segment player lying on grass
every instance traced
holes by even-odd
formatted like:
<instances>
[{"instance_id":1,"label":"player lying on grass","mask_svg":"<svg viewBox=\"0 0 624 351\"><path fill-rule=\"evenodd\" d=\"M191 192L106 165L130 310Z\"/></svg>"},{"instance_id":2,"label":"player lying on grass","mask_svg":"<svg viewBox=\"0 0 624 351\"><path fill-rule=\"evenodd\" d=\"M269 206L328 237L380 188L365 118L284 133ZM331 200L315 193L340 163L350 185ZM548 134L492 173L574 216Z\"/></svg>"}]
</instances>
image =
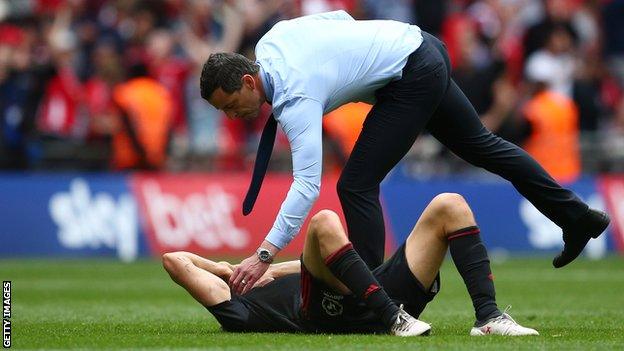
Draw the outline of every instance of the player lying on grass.
<instances>
[{"instance_id":1,"label":"player lying on grass","mask_svg":"<svg viewBox=\"0 0 624 351\"><path fill-rule=\"evenodd\" d=\"M301 260L274 264L250 291L242 295L233 293L227 283L235 267L227 262L214 262L188 252L167 253L163 255L163 265L174 281L186 289L194 298L211 312L225 330L255 332L389 333L402 336L428 334L431 326L416 319L440 289L439 269L449 248L453 260L466 285L475 309L476 320L470 334L475 335L497 334L502 335L538 335L537 331L520 326L507 314L498 309L495 299L495 291L486 250L480 238L479 231L470 207L459 194L442 194L435 197L425 209L406 241L391 258L371 273L352 247L336 213L328 210L319 211L310 222Z\"/></svg>"}]
</instances>

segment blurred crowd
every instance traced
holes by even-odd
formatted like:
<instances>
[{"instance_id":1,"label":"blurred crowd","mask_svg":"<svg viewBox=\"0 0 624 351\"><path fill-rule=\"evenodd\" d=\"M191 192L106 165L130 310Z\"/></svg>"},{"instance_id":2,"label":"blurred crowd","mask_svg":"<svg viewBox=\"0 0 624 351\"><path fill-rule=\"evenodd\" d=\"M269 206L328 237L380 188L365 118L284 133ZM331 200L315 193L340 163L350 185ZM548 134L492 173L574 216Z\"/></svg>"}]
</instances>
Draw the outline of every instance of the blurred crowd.
<instances>
[{"instance_id":1,"label":"blurred crowd","mask_svg":"<svg viewBox=\"0 0 624 351\"><path fill-rule=\"evenodd\" d=\"M255 42L279 20L343 8L357 19L391 19L412 23L442 39L447 44L453 67L453 76L490 130L526 149L560 181L572 181L584 173L624 171L624 0L186 0L0 0L0 169L161 170L246 170L253 158L268 109L254 122L231 120L202 100L199 94L199 74L203 63L212 52L237 51L253 59ZM347 158L370 106L350 103L324 119L326 171L338 170ZM404 171L417 175L453 173L467 168L430 137L423 134L406 159ZM282 134L276 144L274 168L288 170L290 166L288 144Z\"/></svg>"}]
</instances>

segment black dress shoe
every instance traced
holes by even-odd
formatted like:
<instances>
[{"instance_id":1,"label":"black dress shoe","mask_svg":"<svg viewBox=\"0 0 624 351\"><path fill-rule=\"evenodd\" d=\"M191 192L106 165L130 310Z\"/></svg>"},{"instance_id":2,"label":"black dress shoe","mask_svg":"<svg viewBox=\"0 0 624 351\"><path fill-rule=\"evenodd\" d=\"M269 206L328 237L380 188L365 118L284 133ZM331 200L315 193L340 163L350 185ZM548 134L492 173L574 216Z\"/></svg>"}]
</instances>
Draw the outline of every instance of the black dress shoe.
<instances>
[{"instance_id":1,"label":"black dress shoe","mask_svg":"<svg viewBox=\"0 0 624 351\"><path fill-rule=\"evenodd\" d=\"M553 259L553 267L560 268L571 262L578 257L585 247L588 242L591 238L596 238L601 235L610 223L610 219L607 213L602 211L590 208L575 224L563 233L564 247L563 251Z\"/></svg>"}]
</instances>

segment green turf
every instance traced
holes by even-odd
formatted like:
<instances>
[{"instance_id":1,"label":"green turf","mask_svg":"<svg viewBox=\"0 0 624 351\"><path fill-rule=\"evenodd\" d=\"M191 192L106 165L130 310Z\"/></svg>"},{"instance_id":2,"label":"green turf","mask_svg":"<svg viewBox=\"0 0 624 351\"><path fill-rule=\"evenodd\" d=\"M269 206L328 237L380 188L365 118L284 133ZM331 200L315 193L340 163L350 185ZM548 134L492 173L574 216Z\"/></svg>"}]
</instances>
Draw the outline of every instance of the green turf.
<instances>
[{"instance_id":1,"label":"green turf","mask_svg":"<svg viewBox=\"0 0 624 351\"><path fill-rule=\"evenodd\" d=\"M520 338L487 337L475 338L467 335L474 318L470 301L458 274L447 260L442 271L442 290L420 318L433 324L431 337L407 338L366 335L299 335L277 334L237 334L221 332L215 320L180 288L173 284L157 261L145 261L133 264L88 260L64 261L0 260L0 278L13 280L13 348L19 349L53 348L112 349L150 349L185 348L234 350L243 349L268 350L405 350L438 349L442 350L527 349L624 350L624 260L619 256L599 261L579 261L561 270L554 270L546 259L516 259L493 265L499 306L513 305L512 314L520 323L539 329L541 336Z\"/></svg>"}]
</instances>

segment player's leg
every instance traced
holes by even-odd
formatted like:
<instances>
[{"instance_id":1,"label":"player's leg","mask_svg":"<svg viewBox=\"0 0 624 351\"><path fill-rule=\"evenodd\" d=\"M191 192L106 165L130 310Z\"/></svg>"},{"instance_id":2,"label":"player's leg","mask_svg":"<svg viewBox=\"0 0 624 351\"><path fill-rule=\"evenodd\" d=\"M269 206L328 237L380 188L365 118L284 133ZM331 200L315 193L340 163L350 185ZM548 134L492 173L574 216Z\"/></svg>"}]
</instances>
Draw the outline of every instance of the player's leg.
<instances>
[{"instance_id":1,"label":"player's leg","mask_svg":"<svg viewBox=\"0 0 624 351\"><path fill-rule=\"evenodd\" d=\"M210 307L231 299L230 288L220 276L225 277L232 272L226 265L206 260L199 256L186 252L173 252L164 254L162 258L164 268L169 274L174 281L188 291L193 298L206 307Z\"/></svg>"},{"instance_id":2,"label":"player's leg","mask_svg":"<svg viewBox=\"0 0 624 351\"><path fill-rule=\"evenodd\" d=\"M410 270L419 281L427 288L434 282L448 247L456 267L463 279L473 303L477 320L471 334L476 335L482 335L481 330L494 334L513 335L534 335L538 333L532 329L525 328L517 324L509 315L501 313L496 305L495 290L489 260L486 249L481 240L473 214L468 204L460 195L447 193L436 196L427 207L407 239L405 250L406 257Z\"/></svg>"},{"instance_id":3,"label":"player's leg","mask_svg":"<svg viewBox=\"0 0 624 351\"><path fill-rule=\"evenodd\" d=\"M402 79L391 83L376 92L377 101L365 119L362 130L337 184L337 190L345 216L350 239L356 250L372 270L383 263L385 238L384 223L379 197L379 185L388 173L407 153L437 107L446 89L448 82L448 70L441 55L431 45L426 38L421 47L411 55L404 70Z\"/></svg>"},{"instance_id":4,"label":"player's leg","mask_svg":"<svg viewBox=\"0 0 624 351\"><path fill-rule=\"evenodd\" d=\"M309 226L304 247L303 258L303 264L306 270L315 278L342 294L352 293L359 298L372 310L376 313L385 325L396 335L406 336L423 334L430 329L430 325L419 321L401 311L388 296L348 240L339 218L336 213L328 210L323 210L313 216Z\"/></svg>"},{"instance_id":5,"label":"player's leg","mask_svg":"<svg viewBox=\"0 0 624 351\"><path fill-rule=\"evenodd\" d=\"M349 241L337 214L329 210L323 210L312 216L304 246L303 263L310 274L342 294L353 293L364 300L370 308L377 312L387 325L391 326L394 322L399 309L390 299L361 259Z\"/></svg>"},{"instance_id":6,"label":"player's leg","mask_svg":"<svg viewBox=\"0 0 624 351\"><path fill-rule=\"evenodd\" d=\"M495 299L495 290L493 282L486 249L480 238L474 217L466 201L458 194L445 193L435 197L426 208L406 241L406 256L409 267L419 281L427 288L433 283L448 248L456 266L465 283L472 300L477 320L484 321L502 314L497 307Z\"/></svg>"},{"instance_id":7,"label":"player's leg","mask_svg":"<svg viewBox=\"0 0 624 351\"><path fill-rule=\"evenodd\" d=\"M425 288L429 288L432 284L437 276L440 267L445 257L448 247L448 241L446 234L449 228L474 226L474 220L467 218L458 224L455 218L452 223L447 222L451 214L457 210L451 208L453 202L457 202L461 196L454 194L449 194L445 193L437 196L430 202L423 212L406 240L405 249L407 262L410 270Z\"/></svg>"},{"instance_id":8,"label":"player's leg","mask_svg":"<svg viewBox=\"0 0 624 351\"><path fill-rule=\"evenodd\" d=\"M315 278L323 282L337 292L343 294L349 294L350 290L341 282L336 278L325 263L325 259L349 244L349 241L338 216L333 212L328 210L322 210L314 215L311 219L305 239L303 254L303 262L308 272ZM322 237L323 239L322 246L319 240Z\"/></svg>"}]
</instances>

